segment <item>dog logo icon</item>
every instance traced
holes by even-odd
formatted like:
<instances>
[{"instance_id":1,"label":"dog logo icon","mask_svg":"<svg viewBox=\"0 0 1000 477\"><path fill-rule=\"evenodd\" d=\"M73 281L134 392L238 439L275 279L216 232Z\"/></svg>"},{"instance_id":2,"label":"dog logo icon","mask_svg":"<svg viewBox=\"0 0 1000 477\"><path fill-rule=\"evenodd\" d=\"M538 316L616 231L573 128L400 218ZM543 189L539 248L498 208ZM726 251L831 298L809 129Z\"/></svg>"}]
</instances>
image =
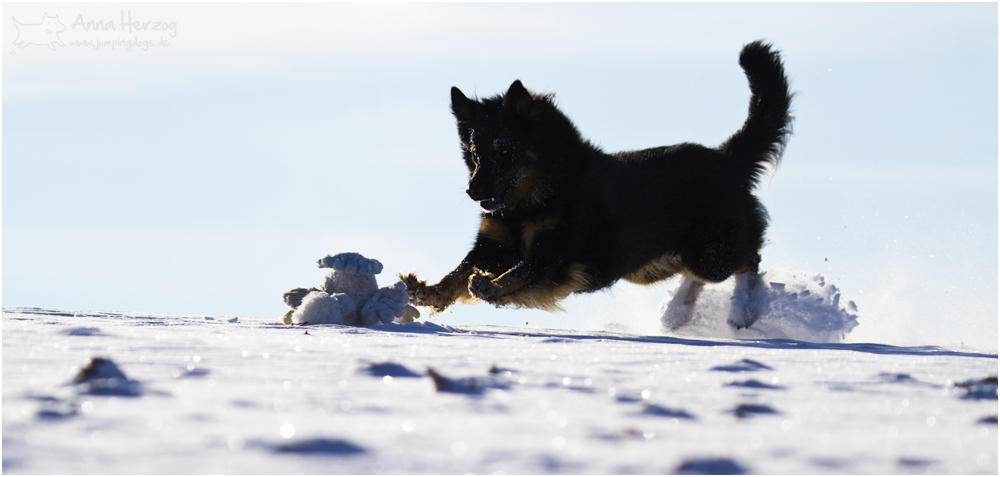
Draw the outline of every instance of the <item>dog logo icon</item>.
<instances>
[{"instance_id":1,"label":"dog logo icon","mask_svg":"<svg viewBox=\"0 0 1000 477\"><path fill-rule=\"evenodd\" d=\"M65 46L64 42L59 38L59 34L68 28L58 20L58 15L49 15L45 13L40 24L26 24L19 22L16 18L12 17L14 25L18 32L17 38L13 43L20 48L24 48L30 45L44 45L55 51L56 45Z\"/></svg>"}]
</instances>

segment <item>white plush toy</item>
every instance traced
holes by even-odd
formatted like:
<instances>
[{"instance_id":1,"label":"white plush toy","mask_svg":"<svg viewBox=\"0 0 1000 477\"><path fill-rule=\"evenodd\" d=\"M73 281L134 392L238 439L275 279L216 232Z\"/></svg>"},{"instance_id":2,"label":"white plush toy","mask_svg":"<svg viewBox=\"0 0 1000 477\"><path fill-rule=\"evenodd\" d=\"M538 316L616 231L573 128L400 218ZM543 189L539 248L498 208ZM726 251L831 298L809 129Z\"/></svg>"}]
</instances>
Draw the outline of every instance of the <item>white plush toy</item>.
<instances>
[{"instance_id":1,"label":"white plush toy","mask_svg":"<svg viewBox=\"0 0 1000 477\"><path fill-rule=\"evenodd\" d=\"M328 255L318 261L319 268L331 268L320 288L297 288L284 294L284 302L294 309L284 315L283 323L296 325L319 324L331 324L355 326L371 326L383 323L409 323L419 316L419 312L408 304L409 296L402 281L397 282L390 287L379 288L375 276L381 272L383 267L379 261L367 258L357 253L342 253L332 256Z\"/></svg>"}]
</instances>

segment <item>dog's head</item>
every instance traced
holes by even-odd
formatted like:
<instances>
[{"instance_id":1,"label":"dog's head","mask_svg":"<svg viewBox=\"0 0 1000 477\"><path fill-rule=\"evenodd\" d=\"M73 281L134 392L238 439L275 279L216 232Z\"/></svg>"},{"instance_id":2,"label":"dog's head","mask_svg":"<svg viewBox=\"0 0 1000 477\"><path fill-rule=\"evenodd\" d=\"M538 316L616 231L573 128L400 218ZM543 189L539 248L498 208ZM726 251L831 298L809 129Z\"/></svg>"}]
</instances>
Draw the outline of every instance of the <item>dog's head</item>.
<instances>
[{"instance_id":1,"label":"dog's head","mask_svg":"<svg viewBox=\"0 0 1000 477\"><path fill-rule=\"evenodd\" d=\"M482 209L489 213L542 201L543 196L538 181L539 156L535 149L534 138L538 130L538 124L542 119L541 112L547 107L552 108L551 97L529 93L519 81L515 81L505 94L478 101L469 99L457 88L452 87L452 111L456 118L464 158L470 174L467 192L471 199L479 202Z\"/></svg>"}]
</instances>

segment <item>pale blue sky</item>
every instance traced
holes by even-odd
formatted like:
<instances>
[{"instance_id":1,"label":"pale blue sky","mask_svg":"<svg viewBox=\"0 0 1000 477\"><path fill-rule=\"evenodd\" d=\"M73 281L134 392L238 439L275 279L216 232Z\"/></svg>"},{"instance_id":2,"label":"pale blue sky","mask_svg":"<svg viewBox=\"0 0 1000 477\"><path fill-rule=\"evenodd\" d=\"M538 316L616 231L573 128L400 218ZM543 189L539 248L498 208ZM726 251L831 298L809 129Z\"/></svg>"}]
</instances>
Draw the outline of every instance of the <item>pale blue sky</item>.
<instances>
[{"instance_id":1,"label":"pale blue sky","mask_svg":"<svg viewBox=\"0 0 1000 477\"><path fill-rule=\"evenodd\" d=\"M715 146L744 121L749 92L736 60L741 44L764 37L782 51L795 96L795 129L781 166L760 196L773 217L762 266L822 273L860 306L860 324L851 339L898 344L997 346L997 38L997 4L212 4L28 4L3 6L3 305L281 317L283 290L320 283L314 260L328 253L356 251L386 264L379 283L390 284L395 272L412 270L435 280L455 266L471 244L478 219L478 206L464 196L465 174L448 105L451 85L481 97L502 91L516 78L533 90L551 91L585 136L610 151L693 141ZM611 320L653 330L656 309L673 282L649 288L619 286L610 292L571 298L564 314L460 305L438 321L598 329ZM37 44L18 49L12 17L24 24L38 23L47 12L68 27L55 50ZM144 51L73 46L72 41L131 39L159 41L161 36L171 43ZM177 32L120 32L123 11L137 21L175 22ZM115 23L115 31L83 31L84 22Z\"/></svg>"}]
</instances>

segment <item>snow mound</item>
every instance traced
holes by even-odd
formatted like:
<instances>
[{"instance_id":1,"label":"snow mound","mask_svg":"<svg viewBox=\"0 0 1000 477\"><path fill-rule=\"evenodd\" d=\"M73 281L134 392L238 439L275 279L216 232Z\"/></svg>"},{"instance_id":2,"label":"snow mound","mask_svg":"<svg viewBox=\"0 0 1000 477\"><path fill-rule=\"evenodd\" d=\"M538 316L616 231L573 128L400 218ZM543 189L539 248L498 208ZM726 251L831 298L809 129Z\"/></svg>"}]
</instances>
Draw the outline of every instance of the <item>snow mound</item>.
<instances>
[{"instance_id":1,"label":"snow mound","mask_svg":"<svg viewBox=\"0 0 1000 477\"><path fill-rule=\"evenodd\" d=\"M706 286L698 298L691 320L685 326L664 333L685 336L742 339L788 339L813 342L841 342L858 324L857 308L853 301L843 300L839 289L819 274L790 270L776 270L764 272L751 300L757 301L760 319L747 329L735 330L725 320L729 315L733 293L732 280L713 286ZM671 298L678 292L676 288L670 292L661 309L661 322L667 319L665 309Z\"/></svg>"},{"instance_id":2,"label":"snow mound","mask_svg":"<svg viewBox=\"0 0 1000 477\"><path fill-rule=\"evenodd\" d=\"M415 333L467 333L448 325L443 325L428 321L415 321L406 324L396 323L384 323L380 325L371 326L371 329L382 331L389 331Z\"/></svg>"},{"instance_id":3,"label":"snow mound","mask_svg":"<svg viewBox=\"0 0 1000 477\"><path fill-rule=\"evenodd\" d=\"M137 381L128 379L115 362L108 358L95 357L90 359L86 365L77 372L71 383L76 386L79 392L83 394L130 397L136 397L142 395L141 384Z\"/></svg>"}]
</instances>

